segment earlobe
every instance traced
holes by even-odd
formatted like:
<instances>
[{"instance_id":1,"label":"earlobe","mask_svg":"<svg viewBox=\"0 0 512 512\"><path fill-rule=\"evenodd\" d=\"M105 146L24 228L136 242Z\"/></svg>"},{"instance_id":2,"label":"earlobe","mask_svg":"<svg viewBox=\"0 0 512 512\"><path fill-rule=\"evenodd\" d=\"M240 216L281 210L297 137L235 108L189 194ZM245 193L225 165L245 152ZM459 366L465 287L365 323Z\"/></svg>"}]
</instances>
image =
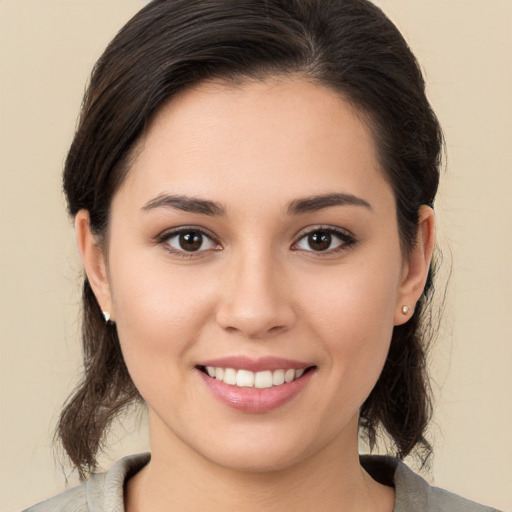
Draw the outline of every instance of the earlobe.
<instances>
[{"instance_id":1,"label":"earlobe","mask_svg":"<svg viewBox=\"0 0 512 512\"><path fill-rule=\"evenodd\" d=\"M397 299L395 306L395 325L400 325L408 321L414 313L415 305L421 296L427 279L435 243L435 215L431 207L424 205L419 212L419 224L416 243L415 247L411 250L407 258Z\"/></svg>"},{"instance_id":2,"label":"earlobe","mask_svg":"<svg viewBox=\"0 0 512 512\"><path fill-rule=\"evenodd\" d=\"M75 228L78 247L89 283L102 310L109 312L110 317L109 319L113 318L112 303L109 283L108 280L104 252L91 230L89 214L88 210L80 210L75 217Z\"/></svg>"}]
</instances>

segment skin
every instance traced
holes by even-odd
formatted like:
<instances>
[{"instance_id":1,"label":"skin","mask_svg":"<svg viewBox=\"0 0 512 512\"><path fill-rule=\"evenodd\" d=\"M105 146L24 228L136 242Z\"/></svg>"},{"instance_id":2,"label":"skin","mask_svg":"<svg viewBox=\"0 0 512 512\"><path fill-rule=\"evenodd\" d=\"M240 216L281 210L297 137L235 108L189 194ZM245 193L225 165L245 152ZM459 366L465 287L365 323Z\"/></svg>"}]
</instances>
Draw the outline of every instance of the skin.
<instances>
[{"instance_id":1,"label":"skin","mask_svg":"<svg viewBox=\"0 0 512 512\"><path fill-rule=\"evenodd\" d=\"M358 464L358 411L382 371L394 325L406 322L414 312L402 313L403 304L414 305L423 290L432 252L435 222L431 208L422 207L416 249L404 256L398 233L394 196L378 164L371 133L355 110L332 90L298 78L275 78L260 82L245 82L236 86L208 82L180 95L161 109L140 142L130 172L113 199L107 247L97 244L89 229L86 210L76 216L77 239L87 273L102 309L109 311L116 322L124 357L132 378L148 406L152 457L150 464L127 483L126 510L253 510L392 511L395 492L373 481ZM231 409L212 395L195 367L200 361L232 355L253 357L274 356L302 361L316 367L304 389L290 401L268 413L256 414ZM147 207L164 193L213 201L225 210L222 215L206 215L169 206ZM368 204L341 204L301 213L290 213L290 205L303 198L343 193L363 200ZM182 251L177 237L162 239L170 229L193 226L209 234L198 252ZM352 244L333 235L328 250L314 250L304 234L321 228L337 229L350 234Z\"/></svg>"}]
</instances>

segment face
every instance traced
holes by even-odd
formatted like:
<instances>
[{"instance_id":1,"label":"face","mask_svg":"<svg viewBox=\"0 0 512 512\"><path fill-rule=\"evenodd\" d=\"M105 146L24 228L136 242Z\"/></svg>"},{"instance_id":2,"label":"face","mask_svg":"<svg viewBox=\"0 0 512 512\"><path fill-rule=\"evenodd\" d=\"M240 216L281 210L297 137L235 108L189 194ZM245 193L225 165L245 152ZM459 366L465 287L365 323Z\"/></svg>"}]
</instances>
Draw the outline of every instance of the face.
<instances>
[{"instance_id":1,"label":"face","mask_svg":"<svg viewBox=\"0 0 512 512\"><path fill-rule=\"evenodd\" d=\"M379 167L371 134L352 108L330 89L301 80L277 79L231 87L208 82L184 93L162 109L139 144L133 166L112 202L107 259L87 245L87 230L83 211L77 218L79 241L91 284L103 309L109 310L116 323L127 367L149 410L153 449L186 450L221 466L249 470L280 469L333 449L344 450L357 445L358 410L372 389L383 367L394 325L408 320L400 311L403 304L413 304L421 291L422 270L401 252L393 194Z\"/></svg>"}]
</instances>

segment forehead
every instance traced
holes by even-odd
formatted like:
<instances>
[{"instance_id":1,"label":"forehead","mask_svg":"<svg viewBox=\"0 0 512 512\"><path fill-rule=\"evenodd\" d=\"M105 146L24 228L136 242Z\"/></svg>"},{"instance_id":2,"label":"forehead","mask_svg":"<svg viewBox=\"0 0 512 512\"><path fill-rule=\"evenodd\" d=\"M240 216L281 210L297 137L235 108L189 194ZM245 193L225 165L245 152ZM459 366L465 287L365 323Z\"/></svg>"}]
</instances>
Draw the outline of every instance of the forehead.
<instances>
[{"instance_id":1,"label":"forehead","mask_svg":"<svg viewBox=\"0 0 512 512\"><path fill-rule=\"evenodd\" d=\"M157 114L138 144L128 177L120 190L141 197L164 193L212 196L221 201L226 194L249 198L263 194L269 202L274 197L284 201L299 196L321 194L337 189L358 195L366 194L373 189L384 188L387 194L391 193L380 169L371 132L361 115L339 94L330 88L299 78L275 78L264 81L246 81L235 85L217 82L203 83L182 93L166 104Z\"/></svg>"}]
</instances>

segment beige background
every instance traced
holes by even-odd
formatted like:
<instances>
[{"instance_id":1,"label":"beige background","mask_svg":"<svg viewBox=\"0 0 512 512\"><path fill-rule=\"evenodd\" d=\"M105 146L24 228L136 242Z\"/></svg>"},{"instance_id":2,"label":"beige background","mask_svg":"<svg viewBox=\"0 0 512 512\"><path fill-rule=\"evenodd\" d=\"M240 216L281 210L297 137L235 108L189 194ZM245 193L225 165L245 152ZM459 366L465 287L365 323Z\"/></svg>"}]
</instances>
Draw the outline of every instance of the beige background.
<instances>
[{"instance_id":1,"label":"beige background","mask_svg":"<svg viewBox=\"0 0 512 512\"><path fill-rule=\"evenodd\" d=\"M436 449L432 473L426 476L438 485L512 512L512 444L510 440L512 375L512 217L509 204L512 191L512 34L512 0L382 0L378 2L400 27L425 68L431 98L444 127L448 146L448 163L437 212L446 261L452 259L454 268L447 300L447 311L434 359L438 405L432 432ZM60 405L73 386L80 367L77 318L79 267L71 225L66 217L60 187L60 171L73 131L88 72L110 38L144 2L140 0L0 0L0 61L1 83L0 108L0 210L1 230L0 299L1 355L0 510L11 512L63 489L65 479L50 450L51 433ZM105 464L127 452L145 449L145 436L133 434L114 444ZM122 439L124 430L136 430L132 422L115 433L115 439Z\"/></svg>"}]
</instances>

